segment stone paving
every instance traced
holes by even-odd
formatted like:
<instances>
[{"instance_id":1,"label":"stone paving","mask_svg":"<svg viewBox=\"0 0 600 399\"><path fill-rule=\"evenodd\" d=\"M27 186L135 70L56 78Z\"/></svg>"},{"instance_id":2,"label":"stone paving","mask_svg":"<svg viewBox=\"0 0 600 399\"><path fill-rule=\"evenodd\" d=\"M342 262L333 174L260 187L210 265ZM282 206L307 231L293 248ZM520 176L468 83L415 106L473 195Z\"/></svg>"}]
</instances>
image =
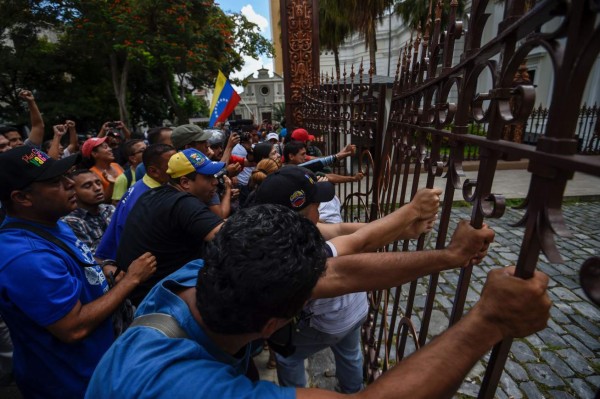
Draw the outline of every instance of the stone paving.
<instances>
[{"instance_id":1,"label":"stone paving","mask_svg":"<svg viewBox=\"0 0 600 399\"><path fill-rule=\"evenodd\" d=\"M550 321L546 329L524 339L515 340L495 397L500 398L593 398L600 387L600 309L591 303L580 288L579 269L587 258L600 255L600 202L567 203L563 208L565 219L573 234L572 238L557 238L557 243L565 264L550 264L544 255L539 256L538 268L550 276L549 294L553 302ZM490 219L485 221L496 231L496 239L490 248L488 259L473 271L472 280L466 302L467 310L477 301L487 273L491 268L515 263L525 229L508 226L522 217L523 210L508 209L502 219ZM447 329L453 296L458 278L458 271L449 271L441 274L429 334L436 335ZM335 386L334 367L331 351L324 351L308 361L308 372L313 385L329 389ZM484 362L479 361L462 385L456 397L476 397L484 372ZM420 279L415 306L423 306L428 279ZM470 217L470 208L453 208L452 220ZM419 313L412 318L418 332L420 326ZM430 242L435 242L435 236Z\"/></svg>"}]
</instances>

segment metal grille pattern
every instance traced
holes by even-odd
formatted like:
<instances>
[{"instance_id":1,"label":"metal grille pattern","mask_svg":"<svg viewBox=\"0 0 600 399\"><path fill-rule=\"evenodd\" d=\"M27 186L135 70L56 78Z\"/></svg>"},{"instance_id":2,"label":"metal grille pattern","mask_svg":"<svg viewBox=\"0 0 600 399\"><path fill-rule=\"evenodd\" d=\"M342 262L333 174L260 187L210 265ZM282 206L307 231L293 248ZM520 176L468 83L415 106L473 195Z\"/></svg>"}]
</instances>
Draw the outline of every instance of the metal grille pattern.
<instances>
[{"instance_id":1,"label":"metal grille pattern","mask_svg":"<svg viewBox=\"0 0 600 399\"><path fill-rule=\"evenodd\" d=\"M338 167L345 173L353 173L360 169L367 173L366 181L346 185L339 189L347 220L369 220L388 213L411 199L418 187L445 186L435 248L443 248L448 238L449 223L455 191L462 192L465 200L472 204L471 225L481 228L484 218L501 218L505 205L502 193L490 192L499 160L528 159L531 179L524 218L519 223L524 233L517 264L517 274L525 279L532 275L541 252L552 262L562 262L554 241L554 234L569 235L560 210L566 184L576 171L600 176L599 158L577 154L578 142L576 135L580 106L587 78L600 50L599 3L592 1L540 1L533 6L530 1L506 0L503 21L498 25L493 39L482 45L482 33L488 19L488 1L473 1L468 23L456 20L457 1L451 0L447 27L441 27L441 2L434 7L435 23L418 32L401 52L393 84L374 84L372 75L360 65L355 73L353 66L336 76L322 75L318 85L305 86L301 96L304 126L315 134L326 134L331 154L350 141L359 145L359 158ZM421 318L418 332L411 321L415 310L416 282L397 289L371 293L371 313L363 331L366 357L365 372L368 381L373 381L392 364L391 358L401 359L405 354L426 343L438 280L438 275L431 275L424 305L418 309ZM529 117L535 118L535 88L526 80L515 79L530 52L541 45L553 60L555 78L543 135L538 136L535 146L506 140L507 134L523 128ZM493 397L511 345L509 340L498 344L492 352L479 395L486 398ZM463 314L472 268L461 270L449 325L456 323ZM463 162L472 155L470 148L476 148L480 163L476 180L464 180ZM421 250L426 244L422 236L417 243L399 242L381 250ZM493 83L490 88L482 89L477 79L484 73L491 74ZM557 28L547 32L548 22L558 20ZM456 41L464 35L464 48L456 48ZM407 300L399 300L403 290ZM461 56L455 63L455 52ZM594 127L597 136L598 122Z\"/></svg>"}]
</instances>

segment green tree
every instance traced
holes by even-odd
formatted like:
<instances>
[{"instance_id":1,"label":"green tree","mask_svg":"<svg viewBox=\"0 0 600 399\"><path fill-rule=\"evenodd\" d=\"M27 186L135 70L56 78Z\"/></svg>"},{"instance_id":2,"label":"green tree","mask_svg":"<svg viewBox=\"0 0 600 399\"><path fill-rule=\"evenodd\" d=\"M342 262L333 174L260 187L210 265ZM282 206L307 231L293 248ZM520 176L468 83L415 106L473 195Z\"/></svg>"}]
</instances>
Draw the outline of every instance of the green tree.
<instances>
[{"instance_id":1,"label":"green tree","mask_svg":"<svg viewBox=\"0 0 600 399\"><path fill-rule=\"evenodd\" d=\"M353 11L351 13L350 23L359 34L360 37L365 38L365 45L369 52L370 63L373 68L373 73L376 74L376 53L377 49L376 32L376 28L385 12L394 4L395 0L352 0L344 2L344 6Z\"/></svg>"},{"instance_id":2,"label":"green tree","mask_svg":"<svg viewBox=\"0 0 600 399\"><path fill-rule=\"evenodd\" d=\"M352 33L352 27L350 24L350 9L345 1L341 0L319 0L319 38L321 47L332 51L334 55L336 74L340 75L339 47L344 44L345 39Z\"/></svg>"},{"instance_id":3,"label":"green tree","mask_svg":"<svg viewBox=\"0 0 600 399\"><path fill-rule=\"evenodd\" d=\"M165 119L184 121L191 115L206 112L204 103L190 95L195 89L212 85L219 69L227 74L242 69L244 55L257 57L261 54L272 54L272 44L259 34L258 27L239 14L226 14L210 0L200 2L191 0L66 0L57 1L39 0L0 0L3 11L0 15L0 98L0 118L12 122L26 121L26 112L16 94L18 88L33 88L47 121L59 121L66 116L77 121L79 127L97 128L104 121L119 118L130 125L142 120L157 125ZM48 32L50 40L43 38L43 32Z\"/></svg>"},{"instance_id":4,"label":"green tree","mask_svg":"<svg viewBox=\"0 0 600 399\"><path fill-rule=\"evenodd\" d=\"M432 8L430 12L430 2L419 0L399 0L394 6L394 12L398 14L402 19L412 30L416 30L419 28L423 31L425 28L427 21L427 17L430 16L430 21L432 28L434 23L436 2L432 0L431 5ZM442 29L446 26L450 9L450 2L444 1L442 4L442 12L441 23ZM457 15L462 16L464 12L465 0L455 0L457 3Z\"/></svg>"}]
</instances>

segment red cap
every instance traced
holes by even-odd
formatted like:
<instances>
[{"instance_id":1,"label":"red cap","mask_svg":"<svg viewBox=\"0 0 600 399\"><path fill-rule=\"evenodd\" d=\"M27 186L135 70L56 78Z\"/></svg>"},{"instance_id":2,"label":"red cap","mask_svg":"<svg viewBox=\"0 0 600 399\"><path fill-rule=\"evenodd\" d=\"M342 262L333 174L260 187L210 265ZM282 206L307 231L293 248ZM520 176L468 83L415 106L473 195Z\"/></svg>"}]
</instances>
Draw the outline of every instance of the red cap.
<instances>
[{"instance_id":1,"label":"red cap","mask_svg":"<svg viewBox=\"0 0 600 399\"><path fill-rule=\"evenodd\" d=\"M107 136L101 137L103 138L95 137L91 138L85 141L82 147L82 155L89 158L90 157L93 150L95 148L103 143L104 143L107 138Z\"/></svg>"},{"instance_id":2,"label":"red cap","mask_svg":"<svg viewBox=\"0 0 600 399\"><path fill-rule=\"evenodd\" d=\"M293 131L291 136L292 140L296 140L298 141L305 142L310 139L309 138L309 134L306 130L302 128L298 128Z\"/></svg>"},{"instance_id":3,"label":"red cap","mask_svg":"<svg viewBox=\"0 0 600 399\"><path fill-rule=\"evenodd\" d=\"M309 135L308 138L309 141L315 141L315 139L316 139L314 135Z\"/></svg>"}]
</instances>

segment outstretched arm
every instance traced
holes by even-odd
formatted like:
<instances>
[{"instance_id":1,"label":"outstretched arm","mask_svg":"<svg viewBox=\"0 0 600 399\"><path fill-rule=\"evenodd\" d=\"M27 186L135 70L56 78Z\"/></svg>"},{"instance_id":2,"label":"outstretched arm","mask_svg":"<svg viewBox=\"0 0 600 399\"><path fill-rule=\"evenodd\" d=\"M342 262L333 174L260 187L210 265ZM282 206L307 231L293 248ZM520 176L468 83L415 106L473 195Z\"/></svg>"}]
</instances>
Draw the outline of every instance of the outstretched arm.
<instances>
[{"instance_id":1,"label":"outstretched arm","mask_svg":"<svg viewBox=\"0 0 600 399\"><path fill-rule=\"evenodd\" d=\"M147 252L132 262L128 269L127 273L118 284L117 284L105 294L99 298L84 305L79 300L68 314L56 322L46 328L56 337L60 340L67 343L76 342L86 337L90 334L108 317L112 314L134 289L137 285L146 280L156 271L156 258L151 254Z\"/></svg>"},{"instance_id":2,"label":"outstretched arm","mask_svg":"<svg viewBox=\"0 0 600 399\"><path fill-rule=\"evenodd\" d=\"M451 398L470 369L493 345L505 338L525 337L546 327L551 303L547 294L548 276L537 271L531 279L525 280L514 277L514 266L490 271L480 300L470 312L455 325L421 349L387 372L364 390L356 394L356 398ZM297 399L319 398L343 398L342 394L314 389L297 389Z\"/></svg>"},{"instance_id":3,"label":"outstretched arm","mask_svg":"<svg viewBox=\"0 0 600 399\"><path fill-rule=\"evenodd\" d=\"M19 93L19 97L27 102L30 114L31 130L28 138L31 144L38 146L42 146L44 135L44 122L34 97L31 91L27 90L21 90Z\"/></svg>"},{"instance_id":4,"label":"outstretched arm","mask_svg":"<svg viewBox=\"0 0 600 399\"><path fill-rule=\"evenodd\" d=\"M364 225L351 234L337 237L330 240L336 247L339 255L351 254L374 251L390 243L400 239L417 238L420 234L431 230L435 221L439 205L439 196L443 191L439 189L425 189L418 190L411 202L403 206L385 217ZM335 229L318 225L319 229L326 238L332 232L327 229Z\"/></svg>"},{"instance_id":5,"label":"outstretched arm","mask_svg":"<svg viewBox=\"0 0 600 399\"><path fill-rule=\"evenodd\" d=\"M225 163L228 164L232 151L235 146L235 145L239 143L240 139L239 135L236 133L231 133L228 140L220 161Z\"/></svg>"},{"instance_id":6,"label":"outstretched arm","mask_svg":"<svg viewBox=\"0 0 600 399\"><path fill-rule=\"evenodd\" d=\"M72 154L76 153L79 149L79 145L75 124L75 122L71 120L67 120L65 123L68 129L69 137L69 144L66 149L68 152L68 154Z\"/></svg>"},{"instance_id":7,"label":"outstretched arm","mask_svg":"<svg viewBox=\"0 0 600 399\"><path fill-rule=\"evenodd\" d=\"M385 252L348 255L328 259L326 272L319 280L312 294L312 298L333 297L349 293L390 288L395 287L414 280L420 277L445 270L480 263L487 253L488 245L493 241L494 232L485 225L480 229L475 229L466 221L461 221L453 234L451 242L446 249L440 250L409 252Z\"/></svg>"},{"instance_id":8,"label":"outstretched arm","mask_svg":"<svg viewBox=\"0 0 600 399\"><path fill-rule=\"evenodd\" d=\"M50 146L48 150L48 154L51 158L59 160L61 156L60 152L60 148L61 140L65 133L66 133L66 129L65 125L53 125L53 133L54 135Z\"/></svg>"}]
</instances>

